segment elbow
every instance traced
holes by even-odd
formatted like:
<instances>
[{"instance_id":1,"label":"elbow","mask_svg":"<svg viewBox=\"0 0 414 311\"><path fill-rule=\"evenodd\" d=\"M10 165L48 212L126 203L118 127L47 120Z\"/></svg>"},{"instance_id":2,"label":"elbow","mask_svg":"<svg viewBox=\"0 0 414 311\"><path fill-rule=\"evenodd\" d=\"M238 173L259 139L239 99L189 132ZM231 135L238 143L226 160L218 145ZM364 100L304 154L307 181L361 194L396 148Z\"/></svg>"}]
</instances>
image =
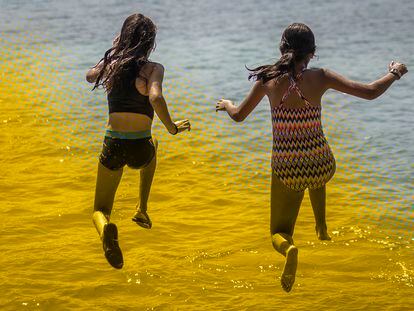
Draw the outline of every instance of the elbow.
<instances>
[{"instance_id":1,"label":"elbow","mask_svg":"<svg viewBox=\"0 0 414 311\"><path fill-rule=\"evenodd\" d=\"M86 81L89 83L94 83L96 79L95 78L93 74L90 74L89 71L86 75Z\"/></svg>"},{"instance_id":2,"label":"elbow","mask_svg":"<svg viewBox=\"0 0 414 311\"><path fill-rule=\"evenodd\" d=\"M369 100L373 100L379 97L381 93L379 91L375 86L369 86L371 87L367 88L366 92L364 92L364 94L363 98Z\"/></svg>"},{"instance_id":3,"label":"elbow","mask_svg":"<svg viewBox=\"0 0 414 311\"><path fill-rule=\"evenodd\" d=\"M149 96L149 100L152 105L156 105L158 103L163 100L163 95L160 93L156 93L158 94L150 94Z\"/></svg>"},{"instance_id":4,"label":"elbow","mask_svg":"<svg viewBox=\"0 0 414 311\"><path fill-rule=\"evenodd\" d=\"M237 112L233 114L232 117L233 120L239 123L244 121L245 120L245 116L243 116L238 112Z\"/></svg>"},{"instance_id":5,"label":"elbow","mask_svg":"<svg viewBox=\"0 0 414 311\"><path fill-rule=\"evenodd\" d=\"M379 95L378 96L377 92L373 91L365 95L364 99L368 100L372 100L376 99Z\"/></svg>"}]
</instances>

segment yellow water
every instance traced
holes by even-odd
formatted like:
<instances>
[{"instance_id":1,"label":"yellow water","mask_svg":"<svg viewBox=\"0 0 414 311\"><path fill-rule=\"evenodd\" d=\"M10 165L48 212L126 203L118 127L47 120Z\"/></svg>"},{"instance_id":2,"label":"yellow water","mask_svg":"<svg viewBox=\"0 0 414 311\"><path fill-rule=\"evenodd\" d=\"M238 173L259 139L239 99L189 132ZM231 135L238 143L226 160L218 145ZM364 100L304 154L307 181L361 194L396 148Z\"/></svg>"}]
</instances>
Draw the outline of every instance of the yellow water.
<instances>
[{"instance_id":1,"label":"yellow water","mask_svg":"<svg viewBox=\"0 0 414 311\"><path fill-rule=\"evenodd\" d=\"M367 205L372 205L372 189L358 177L358 163L341 161L350 157L340 152L341 141L353 134L334 131L334 123L326 126L339 165L336 175L328 187L328 224L333 240L329 242L316 241L312 212L306 195L299 217L294 237L300 251L297 279L293 291L287 295L279 286L279 277L284 259L272 249L268 233L270 173L270 126L268 133L258 133L254 121L236 125L214 111L214 101L201 93L187 80L166 79L166 96L171 104L171 113L177 119L188 117L193 125L193 131L173 138L156 122L153 132L160 142L158 166L150 199L149 213L153 221L153 230L143 230L131 221L138 196L138 171L126 169L117 194L112 221L118 225L125 264L121 271L113 269L105 261L100 242L91 220L97 159L101 147L106 115L96 113L95 104L105 105L103 92L91 95L66 78L59 67L59 53L39 47L27 49L21 42L1 39L0 74L1 136L1 234L0 305L2 310L274 310L414 310L413 240L409 234L397 234L386 229L386 223L372 222L361 210ZM198 103L211 101L210 111Z\"/></svg>"}]
</instances>

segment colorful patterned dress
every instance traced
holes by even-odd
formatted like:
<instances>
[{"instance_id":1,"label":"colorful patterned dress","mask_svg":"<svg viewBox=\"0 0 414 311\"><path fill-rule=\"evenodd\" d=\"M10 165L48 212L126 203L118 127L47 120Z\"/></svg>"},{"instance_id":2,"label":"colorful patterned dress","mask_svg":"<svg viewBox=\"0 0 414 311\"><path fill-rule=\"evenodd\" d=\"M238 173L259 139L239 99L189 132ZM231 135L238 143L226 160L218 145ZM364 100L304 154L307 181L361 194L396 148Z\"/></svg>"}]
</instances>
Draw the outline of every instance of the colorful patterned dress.
<instances>
[{"instance_id":1,"label":"colorful patterned dress","mask_svg":"<svg viewBox=\"0 0 414 311\"><path fill-rule=\"evenodd\" d=\"M335 160L332 152L324 135L321 122L321 105L314 106L304 97L296 82L302 77L302 73L294 80L290 75L289 79L290 83L279 105L272 108L273 141L272 164L272 168L277 177L289 188L298 191L303 191L307 188L312 189L316 189L324 186L332 177L335 171ZM304 106L299 108L292 108L286 107L284 103L286 99L292 91L296 91L304 101Z\"/></svg>"}]
</instances>

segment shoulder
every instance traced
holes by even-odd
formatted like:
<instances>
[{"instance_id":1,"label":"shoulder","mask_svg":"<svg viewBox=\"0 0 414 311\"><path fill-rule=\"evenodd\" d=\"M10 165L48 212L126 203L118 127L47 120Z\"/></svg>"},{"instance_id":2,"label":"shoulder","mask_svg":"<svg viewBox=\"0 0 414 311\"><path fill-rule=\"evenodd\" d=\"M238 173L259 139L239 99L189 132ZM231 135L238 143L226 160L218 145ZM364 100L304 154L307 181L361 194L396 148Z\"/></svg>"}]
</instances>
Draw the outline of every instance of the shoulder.
<instances>
[{"instance_id":1,"label":"shoulder","mask_svg":"<svg viewBox=\"0 0 414 311\"><path fill-rule=\"evenodd\" d=\"M323 78L326 74L326 69L324 68L308 68L304 73L312 78L319 78L317 79Z\"/></svg>"},{"instance_id":2,"label":"shoulder","mask_svg":"<svg viewBox=\"0 0 414 311\"><path fill-rule=\"evenodd\" d=\"M148 63L144 64L140 71L140 73L136 80L137 84L140 80L140 78L145 78L146 82L151 81L160 81L162 82L164 75L164 68L160 63L152 62L146 62Z\"/></svg>"},{"instance_id":3,"label":"shoulder","mask_svg":"<svg viewBox=\"0 0 414 311\"><path fill-rule=\"evenodd\" d=\"M277 90L277 89L285 87L288 82L288 74L284 74L275 79L272 79L263 84L262 84L265 90L269 92L273 90Z\"/></svg>"},{"instance_id":4,"label":"shoulder","mask_svg":"<svg viewBox=\"0 0 414 311\"><path fill-rule=\"evenodd\" d=\"M348 79L347 79L341 75L333 71L326 68L323 68L322 71L323 72L322 76L322 80L328 87L332 87L334 85L341 84L347 82Z\"/></svg>"},{"instance_id":5,"label":"shoulder","mask_svg":"<svg viewBox=\"0 0 414 311\"><path fill-rule=\"evenodd\" d=\"M316 88L323 88L323 89L328 85L331 78L331 72L325 68L309 68L311 69L307 69L304 73L304 80L311 85Z\"/></svg>"},{"instance_id":6,"label":"shoulder","mask_svg":"<svg viewBox=\"0 0 414 311\"><path fill-rule=\"evenodd\" d=\"M155 62L149 62L144 65L143 70L150 76L155 73L158 74L163 74L165 70L164 66L162 64Z\"/></svg>"},{"instance_id":7,"label":"shoulder","mask_svg":"<svg viewBox=\"0 0 414 311\"><path fill-rule=\"evenodd\" d=\"M336 80L341 77L339 74L329 69L325 68L320 68L319 78L326 82L333 81L331 80Z\"/></svg>"}]
</instances>

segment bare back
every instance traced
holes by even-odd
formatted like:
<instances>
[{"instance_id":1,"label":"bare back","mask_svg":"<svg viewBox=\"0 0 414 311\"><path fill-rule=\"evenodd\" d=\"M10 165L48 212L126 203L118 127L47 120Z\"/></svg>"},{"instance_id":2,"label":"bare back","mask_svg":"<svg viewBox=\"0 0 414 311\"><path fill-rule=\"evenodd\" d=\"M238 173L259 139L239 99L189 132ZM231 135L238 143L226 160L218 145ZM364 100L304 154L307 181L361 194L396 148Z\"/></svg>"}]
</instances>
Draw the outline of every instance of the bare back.
<instances>
[{"instance_id":1,"label":"bare back","mask_svg":"<svg viewBox=\"0 0 414 311\"><path fill-rule=\"evenodd\" d=\"M150 130L152 125L152 120L146 115L137 113L127 112L114 112L109 115L107 127L112 130L119 131L139 131ZM145 96L149 96L149 90L148 81L152 73L155 63L148 62L150 63L145 64L141 70L139 77L137 77L135 82L135 86L139 93Z\"/></svg>"},{"instance_id":2,"label":"bare back","mask_svg":"<svg viewBox=\"0 0 414 311\"><path fill-rule=\"evenodd\" d=\"M297 83L298 86L307 100L314 106L321 106L321 99L326 90L326 84L324 78L323 69L308 69L303 72L302 77ZM277 81L273 80L270 81L265 84L265 92L269 99L272 109L281 103L282 98L289 86L289 78L287 74ZM291 92L284 102L284 105L289 108L299 108L304 106L304 102L297 92Z\"/></svg>"}]
</instances>

